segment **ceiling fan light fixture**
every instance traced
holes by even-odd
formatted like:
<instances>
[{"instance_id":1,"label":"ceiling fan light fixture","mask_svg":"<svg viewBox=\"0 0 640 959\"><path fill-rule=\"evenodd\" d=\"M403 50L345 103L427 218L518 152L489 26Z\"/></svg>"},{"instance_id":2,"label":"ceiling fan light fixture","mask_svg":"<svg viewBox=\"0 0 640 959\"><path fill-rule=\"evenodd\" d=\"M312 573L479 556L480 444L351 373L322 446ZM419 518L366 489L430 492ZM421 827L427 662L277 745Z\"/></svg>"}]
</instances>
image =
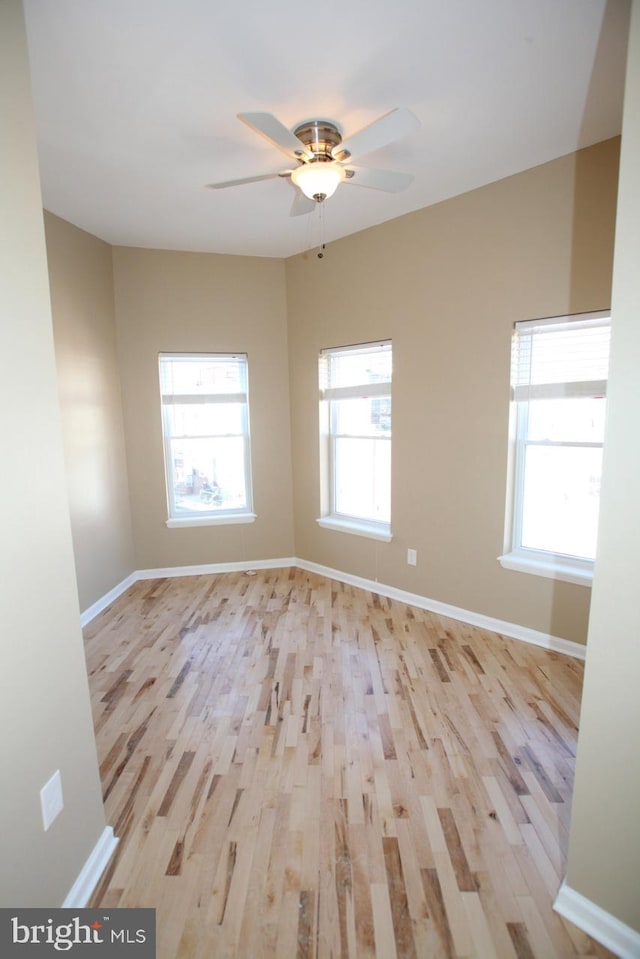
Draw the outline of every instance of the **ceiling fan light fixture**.
<instances>
[{"instance_id":1,"label":"ceiling fan light fixture","mask_svg":"<svg viewBox=\"0 0 640 959\"><path fill-rule=\"evenodd\" d=\"M345 179L345 170L340 164L334 161L317 161L304 164L294 170L291 175L292 182L309 198L320 202L332 196L341 182Z\"/></svg>"}]
</instances>

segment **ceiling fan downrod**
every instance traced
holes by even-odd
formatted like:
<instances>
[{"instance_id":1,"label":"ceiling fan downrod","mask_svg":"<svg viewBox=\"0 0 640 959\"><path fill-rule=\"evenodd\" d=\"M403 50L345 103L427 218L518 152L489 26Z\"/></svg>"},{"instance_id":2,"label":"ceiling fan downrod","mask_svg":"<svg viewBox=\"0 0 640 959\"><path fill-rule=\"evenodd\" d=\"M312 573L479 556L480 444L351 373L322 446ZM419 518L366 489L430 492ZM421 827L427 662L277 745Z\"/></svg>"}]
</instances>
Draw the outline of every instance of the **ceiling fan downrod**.
<instances>
[{"instance_id":1,"label":"ceiling fan downrod","mask_svg":"<svg viewBox=\"0 0 640 959\"><path fill-rule=\"evenodd\" d=\"M315 160L336 160L343 161L350 156L349 152L335 150L342 143L342 136L336 124L330 121L317 119L303 122L296 127L293 133L305 146Z\"/></svg>"}]
</instances>

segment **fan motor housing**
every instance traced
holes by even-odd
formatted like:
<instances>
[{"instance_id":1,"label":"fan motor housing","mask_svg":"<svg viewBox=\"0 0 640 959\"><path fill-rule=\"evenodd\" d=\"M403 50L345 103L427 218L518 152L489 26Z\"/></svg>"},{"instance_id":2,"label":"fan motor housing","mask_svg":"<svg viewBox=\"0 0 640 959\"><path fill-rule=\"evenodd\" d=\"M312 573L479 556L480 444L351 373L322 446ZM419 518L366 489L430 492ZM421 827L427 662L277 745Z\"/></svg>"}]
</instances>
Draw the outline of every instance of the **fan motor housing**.
<instances>
[{"instance_id":1,"label":"fan motor housing","mask_svg":"<svg viewBox=\"0 0 640 959\"><path fill-rule=\"evenodd\" d=\"M302 123L292 132L307 148L313 155L316 160L346 160L350 155L348 151L336 151L332 154L342 141L342 136L336 124L327 120L309 120Z\"/></svg>"}]
</instances>

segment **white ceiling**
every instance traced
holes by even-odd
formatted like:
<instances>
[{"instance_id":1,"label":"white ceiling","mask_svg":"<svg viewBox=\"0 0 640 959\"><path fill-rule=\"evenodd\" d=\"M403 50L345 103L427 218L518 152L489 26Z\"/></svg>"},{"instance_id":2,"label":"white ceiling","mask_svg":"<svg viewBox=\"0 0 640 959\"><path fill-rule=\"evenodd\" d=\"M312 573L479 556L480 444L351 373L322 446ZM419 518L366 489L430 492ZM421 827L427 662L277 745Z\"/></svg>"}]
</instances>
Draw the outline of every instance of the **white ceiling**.
<instances>
[{"instance_id":1,"label":"white ceiling","mask_svg":"<svg viewBox=\"0 0 640 959\"><path fill-rule=\"evenodd\" d=\"M327 0L226 0L24 0L36 112L44 207L112 244L223 253L283 257L365 228L561 156L620 133L629 0ZM410 172L416 179L407 191L396 196L345 184L312 215L289 217L295 186L283 178L217 191L205 189L206 183L276 171L291 166L283 154L235 117L239 112L268 111L291 128L310 116L333 119L347 136L396 106L409 107L421 121L420 131L361 160L361 165Z\"/></svg>"}]
</instances>

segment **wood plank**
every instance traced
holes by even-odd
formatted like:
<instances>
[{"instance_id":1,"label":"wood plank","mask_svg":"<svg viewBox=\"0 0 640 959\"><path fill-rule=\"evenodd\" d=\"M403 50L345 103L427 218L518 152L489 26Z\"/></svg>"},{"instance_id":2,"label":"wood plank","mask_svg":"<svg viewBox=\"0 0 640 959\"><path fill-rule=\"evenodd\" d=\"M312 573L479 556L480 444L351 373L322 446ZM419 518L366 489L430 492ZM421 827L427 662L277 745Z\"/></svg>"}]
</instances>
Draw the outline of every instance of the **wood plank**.
<instances>
[{"instance_id":1,"label":"wood plank","mask_svg":"<svg viewBox=\"0 0 640 959\"><path fill-rule=\"evenodd\" d=\"M437 810L448 851L455 874L458 887L461 892L475 892L477 888L475 879L471 873L460 837L452 810L448 808L439 808Z\"/></svg>"},{"instance_id":2,"label":"wood plank","mask_svg":"<svg viewBox=\"0 0 640 959\"><path fill-rule=\"evenodd\" d=\"M518 959L534 959L534 954L530 942L526 924L522 922L508 922L507 927L510 936Z\"/></svg>"},{"instance_id":3,"label":"wood plank","mask_svg":"<svg viewBox=\"0 0 640 959\"><path fill-rule=\"evenodd\" d=\"M377 957L388 957L388 959L402 959L397 954L394 932L392 911L387 884L372 883L371 892L376 952Z\"/></svg>"},{"instance_id":4,"label":"wood plank","mask_svg":"<svg viewBox=\"0 0 640 959\"><path fill-rule=\"evenodd\" d=\"M383 845L392 919L396 949L399 959L415 959L416 955L415 945L409 911L402 864L399 850L398 841L395 837L384 837Z\"/></svg>"}]
</instances>

